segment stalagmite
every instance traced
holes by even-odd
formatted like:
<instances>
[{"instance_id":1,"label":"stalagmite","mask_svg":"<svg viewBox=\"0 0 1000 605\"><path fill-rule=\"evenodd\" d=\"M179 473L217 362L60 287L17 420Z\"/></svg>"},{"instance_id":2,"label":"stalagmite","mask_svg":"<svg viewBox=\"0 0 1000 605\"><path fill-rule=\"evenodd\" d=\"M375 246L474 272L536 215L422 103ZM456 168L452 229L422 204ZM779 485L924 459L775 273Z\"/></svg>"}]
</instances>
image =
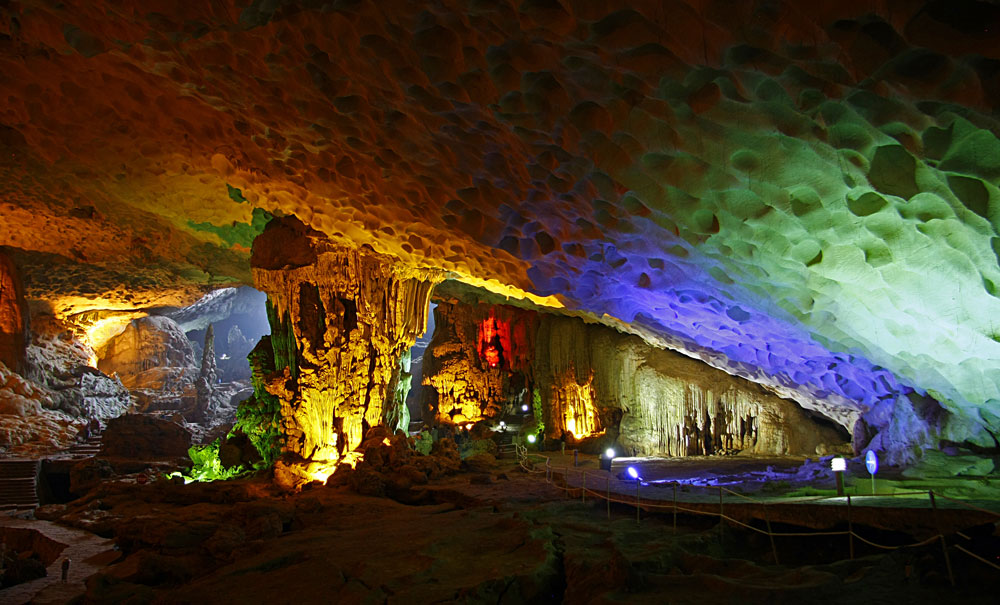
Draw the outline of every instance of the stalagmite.
<instances>
[{"instance_id":1,"label":"stalagmite","mask_svg":"<svg viewBox=\"0 0 1000 605\"><path fill-rule=\"evenodd\" d=\"M336 462L353 462L352 453L369 427L393 420L397 425L401 414L392 405L404 405L390 387L399 382L400 358L425 328L430 290L441 277L433 272L406 267L370 250L339 246L294 219L276 220L254 242L252 262L256 287L267 293L275 373L267 378L266 390L280 399L285 452L304 461L305 478L325 478Z\"/></svg>"},{"instance_id":2,"label":"stalagmite","mask_svg":"<svg viewBox=\"0 0 1000 605\"><path fill-rule=\"evenodd\" d=\"M639 338L573 317L541 313L507 306L443 301L436 308L437 332L426 355L423 384L432 388L424 420L450 424L498 418L514 411L533 394L540 400L546 437L583 443L616 443L632 454L680 456L735 453L754 454L811 454L842 446L849 438L830 424L818 421L796 404L766 391L758 385L679 354L652 347Z\"/></svg>"}]
</instances>

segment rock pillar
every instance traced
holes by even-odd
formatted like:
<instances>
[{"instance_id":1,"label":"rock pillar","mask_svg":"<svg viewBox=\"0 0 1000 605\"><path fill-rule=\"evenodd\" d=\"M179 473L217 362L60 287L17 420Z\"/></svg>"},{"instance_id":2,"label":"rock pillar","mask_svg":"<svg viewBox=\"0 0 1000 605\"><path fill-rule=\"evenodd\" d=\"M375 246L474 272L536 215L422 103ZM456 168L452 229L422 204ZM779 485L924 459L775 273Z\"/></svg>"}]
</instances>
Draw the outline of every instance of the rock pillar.
<instances>
[{"instance_id":1,"label":"rock pillar","mask_svg":"<svg viewBox=\"0 0 1000 605\"><path fill-rule=\"evenodd\" d=\"M399 419L399 411L393 409L393 386L399 383L400 359L425 329L430 291L441 278L440 274L401 265L394 259L365 248L359 249L333 244L325 236L306 227L295 218L274 219L254 243L251 260L256 287L268 294L268 312L272 327L271 342L274 358L274 373L264 380L267 391L280 399L281 429L284 435L284 451L313 464L309 468L325 465L328 474L332 463L353 460L352 454L369 427Z\"/></svg>"},{"instance_id":2,"label":"rock pillar","mask_svg":"<svg viewBox=\"0 0 1000 605\"><path fill-rule=\"evenodd\" d=\"M20 374L24 372L25 352L27 341L28 314L25 302L23 285L16 267L11 258L0 250L0 360L10 369Z\"/></svg>"}]
</instances>

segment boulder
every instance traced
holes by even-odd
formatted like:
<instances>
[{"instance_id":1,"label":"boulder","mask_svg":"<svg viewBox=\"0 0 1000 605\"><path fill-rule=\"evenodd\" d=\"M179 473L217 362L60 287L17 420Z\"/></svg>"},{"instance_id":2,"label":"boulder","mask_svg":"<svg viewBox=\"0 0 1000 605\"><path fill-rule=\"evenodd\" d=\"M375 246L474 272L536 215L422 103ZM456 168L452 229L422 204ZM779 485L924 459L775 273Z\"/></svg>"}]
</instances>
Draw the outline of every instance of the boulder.
<instances>
[{"instance_id":1,"label":"boulder","mask_svg":"<svg viewBox=\"0 0 1000 605\"><path fill-rule=\"evenodd\" d=\"M75 464L70 470L69 476L70 480L70 493L79 496L85 494L105 480L114 477L115 473L110 463L106 460L94 457L86 459Z\"/></svg>"},{"instance_id":2,"label":"boulder","mask_svg":"<svg viewBox=\"0 0 1000 605\"><path fill-rule=\"evenodd\" d=\"M114 456L143 459L158 459L187 456L187 452L191 445L192 437L190 432L184 427L176 423L153 416L138 414L130 414L110 420L103 434L101 454L105 456Z\"/></svg>"},{"instance_id":3,"label":"boulder","mask_svg":"<svg viewBox=\"0 0 1000 605\"><path fill-rule=\"evenodd\" d=\"M492 454L486 453L480 453L466 459L464 463L467 469L475 473L487 473L497 466L497 460Z\"/></svg>"}]
</instances>

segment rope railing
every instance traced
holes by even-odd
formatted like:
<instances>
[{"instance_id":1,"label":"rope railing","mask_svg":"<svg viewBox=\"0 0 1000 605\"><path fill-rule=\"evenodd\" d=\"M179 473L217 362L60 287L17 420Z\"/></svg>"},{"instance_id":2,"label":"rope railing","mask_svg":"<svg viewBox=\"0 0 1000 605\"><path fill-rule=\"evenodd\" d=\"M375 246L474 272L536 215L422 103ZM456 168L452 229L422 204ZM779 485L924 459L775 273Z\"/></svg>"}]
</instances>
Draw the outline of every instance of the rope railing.
<instances>
[{"instance_id":1,"label":"rope railing","mask_svg":"<svg viewBox=\"0 0 1000 605\"><path fill-rule=\"evenodd\" d=\"M636 521L640 522L640 510L668 509L673 511L673 528L676 533L676 516L678 512L690 514L719 517L720 540L723 540L723 527L726 522L769 537L775 562L779 562L774 538L803 537L849 536L850 558L854 558L854 538L874 548L890 551L925 546L940 540L950 583L954 586L955 582L947 547L947 543L939 522L935 495L961 506L1000 518L1000 514L929 490L925 492L900 492L883 495L888 497L899 496L928 496L938 533L922 541L904 545L883 545L863 537L853 529L851 496L846 497L848 523L848 530L799 532L777 532L772 530L768 510L772 506L778 504L798 504L843 497L821 496L791 499L761 500L721 486L714 486L719 492L719 512L679 505L677 499L678 483L673 483L673 502L665 502L660 499L642 498L640 491L643 482L635 480L636 492L634 499L625 496L617 489L611 490L612 477L606 476L603 491L587 486L587 469L571 469L580 472L581 485L575 486L569 483L570 467L552 467L550 458L544 456L544 470L535 469L529 458L526 447L518 445L516 449L520 465L525 471L533 473L545 473L546 482L567 494L579 490L581 501L586 502L587 497L606 501L608 518L611 519L611 503L628 505L636 507ZM766 529L759 528L724 513L724 494L729 494L752 504L763 507ZM955 543L956 549L998 570L1000 566ZM625 481L615 478L618 489ZM706 489L713 489L713 486L689 486ZM960 537L971 540L968 536L958 532ZM561 482L556 479L556 474L560 474Z\"/></svg>"}]
</instances>

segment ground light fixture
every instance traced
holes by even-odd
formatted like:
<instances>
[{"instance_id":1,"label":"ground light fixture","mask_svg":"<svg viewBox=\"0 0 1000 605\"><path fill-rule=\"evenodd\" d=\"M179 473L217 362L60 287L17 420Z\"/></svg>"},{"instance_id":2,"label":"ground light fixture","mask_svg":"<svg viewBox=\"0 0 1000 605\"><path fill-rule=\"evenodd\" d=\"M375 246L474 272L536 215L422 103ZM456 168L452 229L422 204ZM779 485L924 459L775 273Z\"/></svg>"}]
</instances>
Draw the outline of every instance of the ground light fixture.
<instances>
[{"instance_id":1,"label":"ground light fixture","mask_svg":"<svg viewBox=\"0 0 1000 605\"><path fill-rule=\"evenodd\" d=\"M836 481L837 493L838 496L844 496L844 482L843 475L846 470L846 460L841 457L834 457L831 461L831 467L834 472Z\"/></svg>"},{"instance_id":2,"label":"ground light fixture","mask_svg":"<svg viewBox=\"0 0 1000 605\"><path fill-rule=\"evenodd\" d=\"M528 435L527 436L527 441L532 444L534 444L535 443L537 439L535 435L534 434L530 434Z\"/></svg>"},{"instance_id":3,"label":"ground light fixture","mask_svg":"<svg viewBox=\"0 0 1000 605\"><path fill-rule=\"evenodd\" d=\"M600 466L601 470L605 470L610 471L611 469L612 462L616 455L615 449L611 448L607 448L600 460Z\"/></svg>"}]
</instances>

